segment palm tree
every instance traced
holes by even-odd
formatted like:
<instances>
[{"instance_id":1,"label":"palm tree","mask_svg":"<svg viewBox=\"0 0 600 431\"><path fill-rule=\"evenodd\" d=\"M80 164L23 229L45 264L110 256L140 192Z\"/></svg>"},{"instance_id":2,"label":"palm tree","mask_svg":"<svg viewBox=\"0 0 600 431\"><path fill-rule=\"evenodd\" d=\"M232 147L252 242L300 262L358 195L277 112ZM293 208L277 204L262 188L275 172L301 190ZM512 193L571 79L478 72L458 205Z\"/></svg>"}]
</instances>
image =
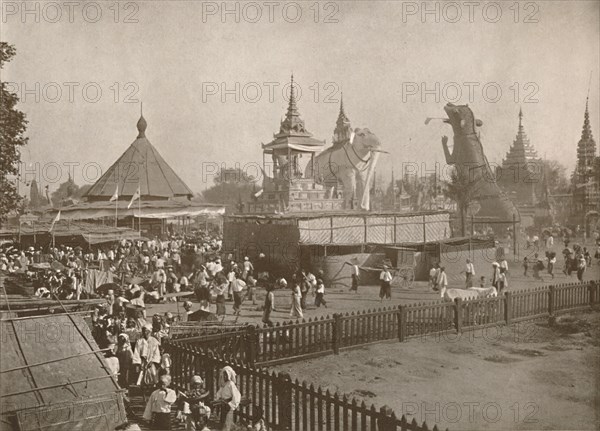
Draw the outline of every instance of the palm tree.
<instances>
[{"instance_id":1,"label":"palm tree","mask_svg":"<svg viewBox=\"0 0 600 431\"><path fill-rule=\"evenodd\" d=\"M469 168L465 167L455 166L450 175L450 181L445 181L445 188L444 195L456 202L460 218L461 228L461 235L466 236L465 229L467 210L470 204L473 202L477 188L477 182L473 177Z\"/></svg>"}]
</instances>

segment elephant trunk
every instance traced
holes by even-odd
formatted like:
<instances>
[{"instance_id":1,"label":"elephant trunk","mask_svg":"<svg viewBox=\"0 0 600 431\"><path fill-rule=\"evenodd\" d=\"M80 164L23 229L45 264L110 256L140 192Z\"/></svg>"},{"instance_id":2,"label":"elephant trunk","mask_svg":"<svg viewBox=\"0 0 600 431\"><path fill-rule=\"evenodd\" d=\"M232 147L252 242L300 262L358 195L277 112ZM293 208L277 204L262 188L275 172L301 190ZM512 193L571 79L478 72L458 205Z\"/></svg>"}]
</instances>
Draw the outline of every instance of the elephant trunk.
<instances>
[{"instance_id":1,"label":"elephant trunk","mask_svg":"<svg viewBox=\"0 0 600 431\"><path fill-rule=\"evenodd\" d=\"M378 159L380 155L380 152L373 152L367 170L366 178L364 183L364 187L361 204L360 205L361 209L366 210L370 210L370 193L371 183L373 179L375 169Z\"/></svg>"}]
</instances>

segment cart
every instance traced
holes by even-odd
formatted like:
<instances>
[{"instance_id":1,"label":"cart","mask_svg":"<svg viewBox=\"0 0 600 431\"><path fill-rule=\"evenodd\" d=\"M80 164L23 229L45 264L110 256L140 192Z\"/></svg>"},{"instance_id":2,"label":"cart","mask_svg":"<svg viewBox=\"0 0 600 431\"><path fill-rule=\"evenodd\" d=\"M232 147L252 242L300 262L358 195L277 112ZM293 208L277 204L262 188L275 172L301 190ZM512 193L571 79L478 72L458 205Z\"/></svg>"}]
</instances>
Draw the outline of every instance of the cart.
<instances>
[{"instance_id":1,"label":"cart","mask_svg":"<svg viewBox=\"0 0 600 431\"><path fill-rule=\"evenodd\" d=\"M408 247L385 247L385 252L386 256L385 263L392 268L391 270L393 277L391 285L406 289L410 288L415 280L415 274L416 260L415 256L416 250Z\"/></svg>"}]
</instances>

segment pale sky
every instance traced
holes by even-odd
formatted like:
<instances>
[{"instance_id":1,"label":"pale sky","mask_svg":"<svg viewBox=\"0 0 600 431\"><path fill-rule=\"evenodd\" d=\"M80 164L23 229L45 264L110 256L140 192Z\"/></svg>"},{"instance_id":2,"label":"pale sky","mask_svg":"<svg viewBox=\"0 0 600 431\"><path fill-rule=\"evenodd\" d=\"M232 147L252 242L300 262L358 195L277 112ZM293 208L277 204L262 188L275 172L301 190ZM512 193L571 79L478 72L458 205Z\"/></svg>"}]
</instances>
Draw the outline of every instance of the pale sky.
<instances>
[{"instance_id":1,"label":"pale sky","mask_svg":"<svg viewBox=\"0 0 600 431\"><path fill-rule=\"evenodd\" d=\"M571 170L575 162L591 71L590 110L592 129L598 142L600 135L599 93L600 37L600 1L551 1L529 2L500 2L501 16L494 22L497 11L489 2L477 2L471 20L465 3L430 2L428 8L439 8L440 16L420 16L422 2L381 1L331 2L274 2L272 22L269 17L269 2L227 3L227 7L240 12L238 21L234 14L221 16L222 2L162 1L108 2L77 2L69 23L69 6L62 3L27 2L29 9L39 8L39 23L34 12L23 16L22 2L2 2L1 39L17 46L17 55L2 71L2 81L16 82L15 88L26 98L18 107L27 114L29 143L22 156L32 173L39 162L41 175L56 177L56 163L62 166L60 182L67 179L67 163L75 163L75 182L85 184L83 166L88 166L87 179L96 179L95 166L107 169L136 138L140 107L136 101L141 100L148 125L146 136L194 192L204 190L203 173L208 163L229 166L262 163L260 143L270 142L288 105L281 92L292 71L303 95L297 104L309 132L330 144L338 113L340 91L344 92L344 107L354 127L368 127L379 137L391 156L381 158L378 173L388 175L393 164L397 176L403 164L444 162L440 136L452 133L449 126L436 121L425 127L424 118L443 116L445 102L468 103L483 123L481 137L489 162L500 163L516 135L519 106L523 107L525 128L540 156L559 160ZM269 85L275 88L274 99L269 101ZM295 23L296 4L303 14ZM474 86L473 100L469 102L469 85ZM262 15L256 20L256 6L262 7ZM98 6L103 14L94 24ZM455 100L456 88L460 89L463 97ZM457 8L459 4L461 16L454 24ZM103 91L96 103L96 87ZM69 86L76 86L69 101ZM422 93L422 89L433 89L433 94ZM221 86L233 92L221 94ZM495 88L502 89L498 99Z\"/></svg>"}]
</instances>

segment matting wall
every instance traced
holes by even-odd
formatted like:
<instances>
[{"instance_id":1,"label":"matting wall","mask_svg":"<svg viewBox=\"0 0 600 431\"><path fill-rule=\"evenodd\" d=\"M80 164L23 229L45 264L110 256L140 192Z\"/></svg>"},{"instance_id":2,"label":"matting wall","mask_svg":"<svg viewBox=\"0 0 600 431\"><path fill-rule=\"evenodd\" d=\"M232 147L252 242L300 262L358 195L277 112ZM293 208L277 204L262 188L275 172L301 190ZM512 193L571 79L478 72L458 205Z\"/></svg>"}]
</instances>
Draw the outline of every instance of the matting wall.
<instances>
[{"instance_id":1,"label":"matting wall","mask_svg":"<svg viewBox=\"0 0 600 431\"><path fill-rule=\"evenodd\" d=\"M443 240L450 237L449 213L413 214L397 214L391 215L387 214L345 215L318 216L313 218L302 218L297 221L300 240L301 244L364 244L368 243L381 244L420 243Z\"/></svg>"}]
</instances>

